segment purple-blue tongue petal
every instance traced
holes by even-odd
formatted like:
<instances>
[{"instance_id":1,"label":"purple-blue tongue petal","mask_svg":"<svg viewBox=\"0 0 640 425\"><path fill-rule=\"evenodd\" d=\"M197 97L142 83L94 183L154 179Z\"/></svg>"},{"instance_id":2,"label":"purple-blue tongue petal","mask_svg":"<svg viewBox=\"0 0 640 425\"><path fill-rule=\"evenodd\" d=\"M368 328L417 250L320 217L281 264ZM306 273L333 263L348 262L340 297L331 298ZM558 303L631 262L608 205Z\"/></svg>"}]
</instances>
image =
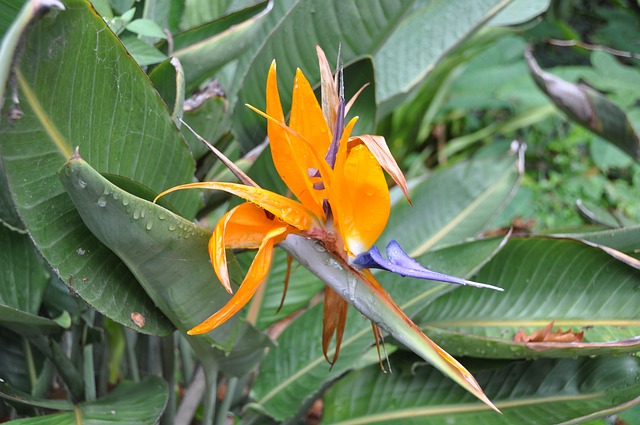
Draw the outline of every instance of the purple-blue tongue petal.
<instances>
[{"instance_id":1,"label":"purple-blue tongue petal","mask_svg":"<svg viewBox=\"0 0 640 425\"><path fill-rule=\"evenodd\" d=\"M377 247L373 247L368 251L357 256L353 263L365 268L377 268L389 271L400 275L455 284L472 286L497 290L502 291L503 289L498 287L481 283L475 282L449 275L432 271L422 265L408 255L395 240L391 240L386 248L388 260L383 257Z\"/></svg>"}]
</instances>

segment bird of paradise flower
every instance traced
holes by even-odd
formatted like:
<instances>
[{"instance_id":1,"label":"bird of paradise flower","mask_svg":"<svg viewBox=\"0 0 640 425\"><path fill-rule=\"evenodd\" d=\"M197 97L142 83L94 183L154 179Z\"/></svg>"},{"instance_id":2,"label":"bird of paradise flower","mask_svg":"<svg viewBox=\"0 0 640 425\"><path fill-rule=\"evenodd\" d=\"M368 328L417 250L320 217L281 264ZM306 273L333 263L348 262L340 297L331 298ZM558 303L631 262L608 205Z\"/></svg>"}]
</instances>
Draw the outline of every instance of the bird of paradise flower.
<instances>
[{"instance_id":1,"label":"bird of paradise flower","mask_svg":"<svg viewBox=\"0 0 640 425\"><path fill-rule=\"evenodd\" d=\"M267 78L266 91L266 113L246 105L267 120L267 130L275 168L297 201L261 188L232 164L227 163L243 183L203 182L180 185L164 191L156 199L174 191L186 189L205 189L225 191L248 201L225 213L215 226L208 248L213 267L221 283L229 293L233 293L227 267L226 249L258 249L256 254L240 287L225 306L187 333L192 334L206 333L225 322L247 304L268 274L275 246L279 244L327 283L324 299L322 345L325 358L331 365L337 361L346 322L348 303L352 304L371 320L377 344L381 328L400 340L493 409L499 411L486 396L474 378L460 363L430 340L401 310L377 281L369 269L376 268L411 277L502 290L495 287L431 271L414 260L393 240L386 246L387 259L373 245L384 229L390 214L390 196L383 169L389 174L410 202L405 178L390 152L383 137L371 135L350 136L357 119L353 118L345 125L345 116L357 94L347 105L344 99L340 74L334 76L322 49L317 47L321 80L321 105L317 100L310 84L299 68L296 72L289 121L286 125L276 79L276 61L272 62ZM336 276L305 262L304 244L316 244L332 256L339 270L346 270L358 281L345 283L342 275ZM388 315L377 315L362 305L355 288L359 283L385 306ZM336 337L333 358L328 357L330 342Z\"/></svg>"}]
</instances>

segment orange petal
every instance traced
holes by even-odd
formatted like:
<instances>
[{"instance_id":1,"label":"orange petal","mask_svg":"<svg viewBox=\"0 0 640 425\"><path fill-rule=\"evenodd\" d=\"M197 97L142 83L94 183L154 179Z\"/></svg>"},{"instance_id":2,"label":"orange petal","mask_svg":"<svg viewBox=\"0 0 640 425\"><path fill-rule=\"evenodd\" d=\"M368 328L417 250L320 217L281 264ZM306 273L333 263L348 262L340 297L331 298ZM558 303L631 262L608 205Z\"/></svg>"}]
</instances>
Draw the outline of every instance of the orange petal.
<instances>
[{"instance_id":1,"label":"orange petal","mask_svg":"<svg viewBox=\"0 0 640 425\"><path fill-rule=\"evenodd\" d=\"M411 204L411 202L405 177L390 151L383 136L371 135L363 135L352 137L349 144L361 142L365 144L369 150L374 156L378 162L392 178L401 189L409 203Z\"/></svg>"},{"instance_id":2,"label":"orange petal","mask_svg":"<svg viewBox=\"0 0 640 425\"><path fill-rule=\"evenodd\" d=\"M261 188L251 187L236 183L214 182L199 182L174 187L167 190L158 195L154 201L167 194L178 190L189 189L201 189L218 190L233 194L253 203L263 209L268 211L284 222L300 230L309 230L315 219L314 215L301 204L293 200Z\"/></svg>"},{"instance_id":3,"label":"orange petal","mask_svg":"<svg viewBox=\"0 0 640 425\"><path fill-rule=\"evenodd\" d=\"M289 127L307 140L312 143L317 152L323 154L328 150L332 137L331 133L315 94L308 81L300 69L297 69L294 81Z\"/></svg>"},{"instance_id":4,"label":"orange petal","mask_svg":"<svg viewBox=\"0 0 640 425\"><path fill-rule=\"evenodd\" d=\"M247 304L258 288L268 273L273 255L274 239L286 232L286 227L274 228L266 234L244 280L236 293L231 299L223 308L207 319L187 332L191 335L206 333L225 322Z\"/></svg>"},{"instance_id":5,"label":"orange petal","mask_svg":"<svg viewBox=\"0 0 640 425\"><path fill-rule=\"evenodd\" d=\"M323 313L323 327L322 342L323 352L326 359L332 366L338 359L341 343L343 338L348 309L348 302L343 299L330 287L326 287L325 291ZM335 333L336 340L334 354L331 361L328 356L329 345Z\"/></svg>"},{"instance_id":6,"label":"orange petal","mask_svg":"<svg viewBox=\"0 0 640 425\"><path fill-rule=\"evenodd\" d=\"M340 170L336 164L335 186L336 190L332 193L331 206L335 214L337 225L345 243L345 247L350 256L354 256L369 249L377 239L382 232L387 223L390 211L390 199L388 187L382 170L376 159L364 144L360 144L350 149L347 157Z\"/></svg>"}]
</instances>

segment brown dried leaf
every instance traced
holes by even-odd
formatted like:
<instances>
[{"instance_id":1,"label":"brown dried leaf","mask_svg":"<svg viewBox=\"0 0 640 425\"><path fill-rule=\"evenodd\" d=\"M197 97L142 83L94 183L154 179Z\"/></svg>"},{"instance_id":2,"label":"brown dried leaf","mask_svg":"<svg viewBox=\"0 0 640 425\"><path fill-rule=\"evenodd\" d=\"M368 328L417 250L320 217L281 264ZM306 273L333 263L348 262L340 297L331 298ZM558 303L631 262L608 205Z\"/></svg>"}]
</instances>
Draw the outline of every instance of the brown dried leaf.
<instances>
[{"instance_id":1,"label":"brown dried leaf","mask_svg":"<svg viewBox=\"0 0 640 425\"><path fill-rule=\"evenodd\" d=\"M560 327L556 332L552 332L554 323L553 321L540 330L534 331L531 335L527 335L522 329L515 334L513 340L515 342L521 343L542 342L555 342L559 343L576 342L583 342L584 331L578 332L574 332L570 329L565 332L564 333Z\"/></svg>"},{"instance_id":2,"label":"brown dried leaf","mask_svg":"<svg viewBox=\"0 0 640 425\"><path fill-rule=\"evenodd\" d=\"M323 114L327 123L332 130L335 126L335 125L339 103L339 96L338 92L329 63L323 50L317 45L316 48L319 63L321 82L321 88L322 106Z\"/></svg>"}]
</instances>

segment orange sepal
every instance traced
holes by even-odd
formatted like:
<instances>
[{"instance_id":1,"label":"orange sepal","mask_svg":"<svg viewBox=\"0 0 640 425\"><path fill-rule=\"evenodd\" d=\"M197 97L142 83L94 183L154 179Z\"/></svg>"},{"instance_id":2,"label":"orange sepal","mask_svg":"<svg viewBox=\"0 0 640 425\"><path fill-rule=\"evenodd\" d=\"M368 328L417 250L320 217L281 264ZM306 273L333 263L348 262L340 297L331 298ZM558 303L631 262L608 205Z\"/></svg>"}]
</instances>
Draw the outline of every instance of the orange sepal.
<instances>
[{"instance_id":1,"label":"orange sepal","mask_svg":"<svg viewBox=\"0 0 640 425\"><path fill-rule=\"evenodd\" d=\"M343 337L346 323L348 308L348 302L339 296L334 290L327 286L325 290L323 312L323 323L322 342L323 352L326 359L331 365L335 364L338 358ZM334 335L336 340L334 352L332 360L329 359L328 352L330 343Z\"/></svg>"},{"instance_id":2,"label":"orange sepal","mask_svg":"<svg viewBox=\"0 0 640 425\"><path fill-rule=\"evenodd\" d=\"M218 190L233 194L255 204L261 208L268 211L281 220L299 230L308 230L312 225L315 219L313 214L301 204L293 200L283 196L261 188L247 186L235 183L213 182L200 182L181 185L169 189L158 195L154 201L167 194L178 190L189 189L201 189Z\"/></svg>"},{"instance_id":3,"label":"orange sepal","mask_svg":"<svg viewBox=\"0 0 640 425\"><path fill-rule=\"evenodd\" d=\"M290 128L312 143L316 151L320 153L328 151L331 141L332 135L324 116L322 110L308 81L300 69L296 69L289 124Z\"/></svg>"},{"instance_id":4,"label":"orange sepal","mask_svg":"<svg viewBox=\"0 0 640 425\"><path fill-rule=\"evenodd\" d=\"M301 134L284 124L284 116L278 91L275 62L273 62L268 74L267 85L266 114L249 105L246 106L267 119L267 129L269 137L274 165L285 184L300 201L304 205L319 217L323 217L322 197L313 186L314 182L309 175L309 168L320 169L322 176L326 178L326 173L321 172L325 166L323 158L312 144L313 140L308 140Z\"/></svg>"},{"instance_id":5,"label":"orange sepal","mask_svg":"<svg viewBox=\"0 0 640 425\"><path fill-rule=\"evenodd\" d=\"M243 248L252 249L259 248L266 234L276 228L287 227L287 231L274 239L274 244L281 242L287 234L295 230L293 227L283 226L282 222L273 217L269 218L267 212L261 208L251 203L244 203L227 212L218 222L209 242L208 249L213 267L221 283L229 293L232 293L227 269L226 248Z\"/></svg>"},{"instance_id":6,"label":"orange sepal","mask_svg":"<svg viewBox=\"0 0 640 425\"><path fill-rule=\"evenodd\" d=\"M210 331L225 322L247 304L267 275L270 267L273 254L274 244L274 240L279 236L286 232L286 227L280 227L271 230L266 234L262 242L245 278L236 293L224 307L204 321L187 332L188 334L193 335L205 333Z\"/></svg>"}]
</instances>

